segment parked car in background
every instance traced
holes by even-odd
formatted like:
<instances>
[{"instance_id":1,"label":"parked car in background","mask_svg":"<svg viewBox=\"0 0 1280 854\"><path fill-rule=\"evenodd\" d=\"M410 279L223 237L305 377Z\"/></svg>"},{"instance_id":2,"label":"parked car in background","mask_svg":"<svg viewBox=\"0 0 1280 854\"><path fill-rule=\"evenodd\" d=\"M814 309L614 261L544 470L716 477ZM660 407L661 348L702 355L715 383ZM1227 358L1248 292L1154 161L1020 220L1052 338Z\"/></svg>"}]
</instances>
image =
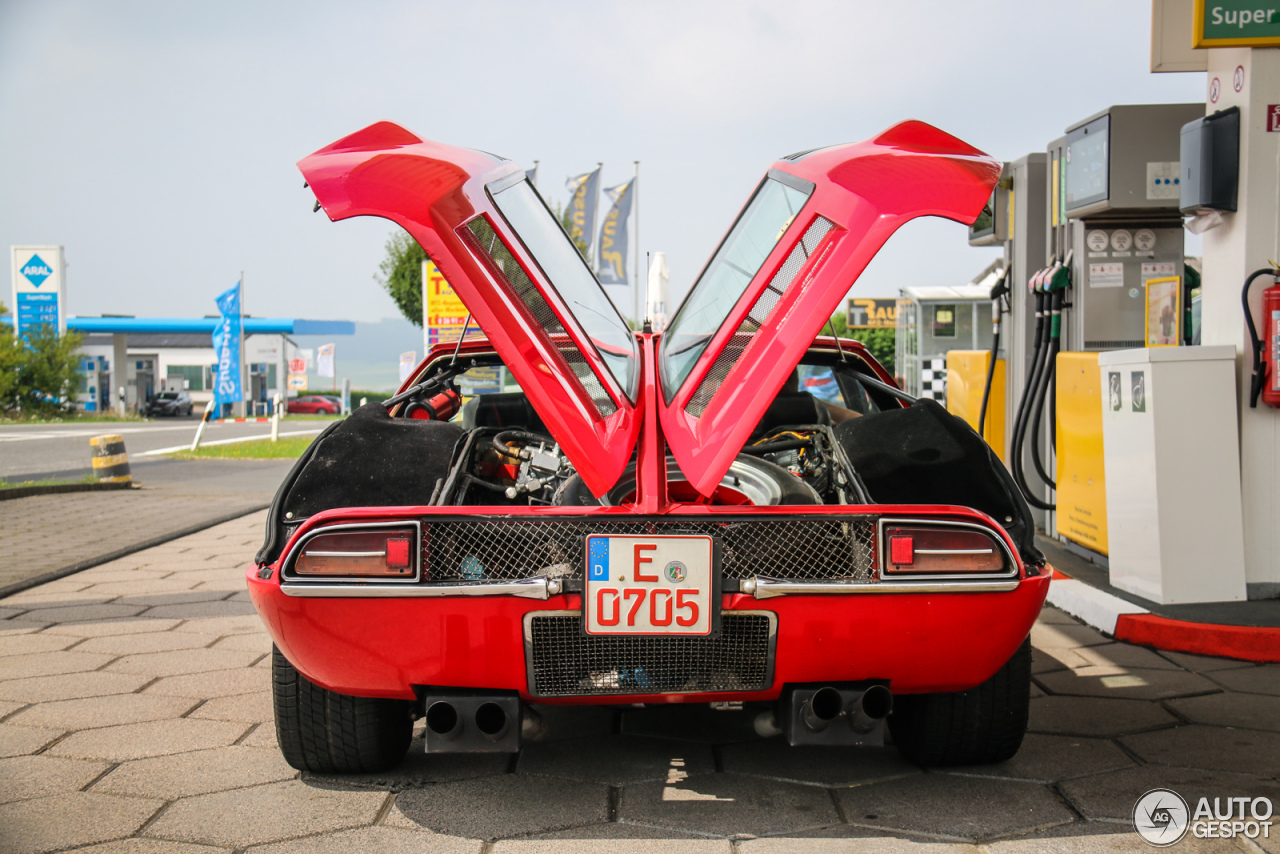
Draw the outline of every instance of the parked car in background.
<instances>
[{"instance_id":1,"label":"parked car in background","mask_svg":"<svg viewBox=\"0 0 1280 854\"><path fill-rule=\"evenodd\" d=\"M331 398L318 395L311 395L297 398L287 403L286 412L292 414L338 414L341 408L339 402Z\"/></svg>"},{"instance_id":2,"label":"parked car in background","mask_svg":"<svg viewBox=\"0 0 1280 854\"><path fill-rule=\"evenodd\" d=\"M154 396L147 405L144 414L150 416L166 416L191 415L193 411L193 402L187 391L162 391Z\"/></svg>"}]
</instances>

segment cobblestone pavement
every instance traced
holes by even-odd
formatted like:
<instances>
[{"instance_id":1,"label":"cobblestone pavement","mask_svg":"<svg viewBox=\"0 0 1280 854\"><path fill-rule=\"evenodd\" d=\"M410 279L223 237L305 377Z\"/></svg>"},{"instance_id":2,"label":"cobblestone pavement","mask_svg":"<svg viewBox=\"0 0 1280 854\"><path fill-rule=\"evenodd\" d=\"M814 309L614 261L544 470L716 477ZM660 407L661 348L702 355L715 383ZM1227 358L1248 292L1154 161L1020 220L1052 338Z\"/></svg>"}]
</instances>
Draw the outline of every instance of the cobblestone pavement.
<instances>
[{"instance_id":1,"label":"cobblestone pavement","mask_svg":"<svg viewBox=\"0 0 1280 854\"><path fill-rule=\"evenodd\" d=\"M750 713L675 707L635 710L543 708L551 735L516 755L424 756L420 739L403 766L382 776L342 779L300 775L283 763L275 744L269 689L269 642L244 593L243 568L259 542L261 513L0 600L0 852L80 851L104 854L404 852L707 852L753 854L854 851L1011 854L1050 851L1149 850L1128 824L1135 800L1152 787L1171 787L1186 797L1266 796L1280 804L1280 667L1161 653L1113 642L1051 609L1033 629L1035 681L1030 732L1018 756L1003 765L922 772L888 748L796 749L754 735ZM1211 841L1186 838L1174 851L1280 851L1280 840Z\"/></svg>"},{"instance_id":2,"label":"cobblestone pavement","mask_svg":"<svg viewBox=\"0 0 1280 854\"><path fill-rule=\"evenodd\" d=\"M269 503L278 484L292 464L291 460L250 461L214 460L206 461L177 461L135 465L134 477L143 487L131 490L44 495L0 501L0 553L5 556L0 565L0 587L111 553L150 539L260 508Z\"/></svg>"}]
</instances>

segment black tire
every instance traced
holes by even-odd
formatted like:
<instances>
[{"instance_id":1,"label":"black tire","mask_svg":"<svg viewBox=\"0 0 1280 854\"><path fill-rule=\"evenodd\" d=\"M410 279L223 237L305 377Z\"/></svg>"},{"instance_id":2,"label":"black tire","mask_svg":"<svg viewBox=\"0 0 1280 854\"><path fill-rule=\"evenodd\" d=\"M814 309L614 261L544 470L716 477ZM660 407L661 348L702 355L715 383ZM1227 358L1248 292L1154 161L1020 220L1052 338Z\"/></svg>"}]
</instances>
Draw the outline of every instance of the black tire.
<instances>
[{"instance_id":1,"label":"black tire","mask_svg":"<svg viewBox=\"0 0 1280 854\"><path fill-rule=\"evenodd\" d=\"M398 764L407 752L412 734L412 701L353 697L331 692L312 683L299 673L273 645L272 662L274 707L277 738L285 759L295 769L318 773L341 774L370 773L388 770Z\"/></svg>"},{"instance_id":2,"label":"black tire","mask_svg":"<svg viewBox=\"0 0 1280 854\"><path fill-rule=\"evenodd\" d=\"M985 682L970 690L956 693L896 696L893 713L887 718L890 732L901 754L910 761L921 766L965 765L995 763L1009 759L1018 751L1027 728L1031 677L1031 647L1029 637L1002 668Z\"/></svg>"}]
</instances>

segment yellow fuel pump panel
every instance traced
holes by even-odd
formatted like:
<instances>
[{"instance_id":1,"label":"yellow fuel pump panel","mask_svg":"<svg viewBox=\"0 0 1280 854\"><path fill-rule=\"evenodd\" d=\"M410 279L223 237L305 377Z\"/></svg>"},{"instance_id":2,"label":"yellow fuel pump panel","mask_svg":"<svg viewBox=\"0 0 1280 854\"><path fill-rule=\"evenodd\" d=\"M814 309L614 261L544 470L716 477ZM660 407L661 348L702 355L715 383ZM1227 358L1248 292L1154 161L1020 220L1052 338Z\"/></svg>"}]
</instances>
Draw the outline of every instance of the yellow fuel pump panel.
<instances>
[{"instance_id":1,"label":"yellow fuel pump panel","mask_svg":"<svg viewBox=\"0 0 1280 854\"><path fill-rule=\"evenodd\" d=\"M1102 405L1097 353L1079 352L1062 352L1057 355L1056 406L1057 424L1056 525L1059 535L1104 555L1108 554L1108 534L1103 449Z\"/></svg>"},{"instance_id":2,"label":"yellow fuel pump panel","mask_svg":"<svg viewBox=\"0 0 1280 854\"><path fill-rule=\"evenodd\" d=\"M954 350L947 353L947 408L950 413L963 419L977 432L984 388L991 355L989 350L966 351ZM999 358L996 362L983 436L1002 461L1005 462L1005 361Z\"/></svg>"}]
</instances>

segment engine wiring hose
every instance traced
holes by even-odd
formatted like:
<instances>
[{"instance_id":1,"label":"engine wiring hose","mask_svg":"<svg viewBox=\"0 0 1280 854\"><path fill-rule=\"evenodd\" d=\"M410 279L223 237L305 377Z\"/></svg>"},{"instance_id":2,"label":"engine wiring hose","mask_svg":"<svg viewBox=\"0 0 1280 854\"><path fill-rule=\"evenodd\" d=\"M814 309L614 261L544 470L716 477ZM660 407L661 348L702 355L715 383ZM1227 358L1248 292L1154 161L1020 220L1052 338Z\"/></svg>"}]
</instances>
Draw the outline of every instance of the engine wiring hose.
<instances>
[{"instance_id":1,"label":"engine wiring hose","mask_svg":"<svg viewBox=\"0 0 1280 854\"><path fill-rule=\"evenodd\" d=\"M551 438L540 434L521 430L506 430L495 435L492 439L492 445L497 452L504 456L518 456L508 445L514 443L551 445L555 444Z\"/></svg>"},{"instance_id":2,"label":"engine wiring hose","mask_svg":"<svg viewBox=\"0 0 1280 854\"><path fill-rule=\"evenodd\" d=\"M1040 445L1042 418L1049 389L1056 375L1056 357L1060 350L1060 334L1062 305L1064 301L1064 291L1058 290L1051 295L1050 326L1050 336L1049 347L1045 355L1045 363L1043 373L1033 406L1034 416L1031 428L1031 444L1033 464L1038 475L1051 488L1056 489L1056 482L1047 472L1041 456Z\"/></svg>"},{"instance_id":3,"label":"engine wiring hose","mask_svg":"<svg viewBox=\"0 0 1280 854\"><path fill-rule=\"evenodd\" d=\"M1001 318L1003 311L1003 300L1008 291L1006 283L1010 268L1006 267L1000 278L992 288L990 297L993 301L993 339L990 358L986 376L978 423L978 430L979 436L985 439L985 423L995 370L995 364L998 357L1000 340Z\"/></svg>"},{"instance_id":4,"label":"engine wiring hose","mask_svg":"<svg viewBox=\"0 0 1280 854\"><path fill-rule=\"evenodd\" d=\"M1011 454L1012 474L1027 503L1042 510L1053 510L1053 505L1048 504L1032 493L1027 483L1023 462L1026 432L1034 390L1038 385L1047 343L1048 325L1046 321L1046 294L1038 289L1035 294L1036 320L1032 366L1024 383L1024 387L1015 421ZM1036 275L1041 277L1045 270Z\"/></svg>"}]
</instances>

